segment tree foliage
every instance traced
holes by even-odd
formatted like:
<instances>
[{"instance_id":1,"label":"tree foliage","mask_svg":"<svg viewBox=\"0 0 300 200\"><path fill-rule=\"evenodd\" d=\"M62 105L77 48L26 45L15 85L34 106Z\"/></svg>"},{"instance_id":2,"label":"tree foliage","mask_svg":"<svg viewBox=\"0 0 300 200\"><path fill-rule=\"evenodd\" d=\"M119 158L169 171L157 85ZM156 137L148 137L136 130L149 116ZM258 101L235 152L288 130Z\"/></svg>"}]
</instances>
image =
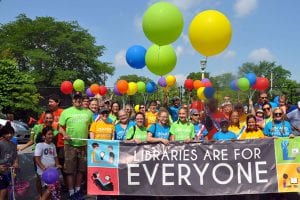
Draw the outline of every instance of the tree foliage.
<instances>
[{"instance_id":1,"label":"tree foliage","mask_svg":"<svg viewBox=\"0 0 300 200\"><path fill-rule=\"evenodd\" d=\"M114 68L108 63L98 60L103 54L105 47L96 45L95 38L89 34L87 30L81 28L77 22L60 22L51 17L38 17L33 20L22 14L17 17L15 21L0 26L0 59L11 58L16 60L20 71L25 72L29 72L33 76L38 87L58 86L64 80L74 80L78 78L83 79L87 85L95 82L104 84L108 75L113 75Z\"/></svg>"}]
</instances>

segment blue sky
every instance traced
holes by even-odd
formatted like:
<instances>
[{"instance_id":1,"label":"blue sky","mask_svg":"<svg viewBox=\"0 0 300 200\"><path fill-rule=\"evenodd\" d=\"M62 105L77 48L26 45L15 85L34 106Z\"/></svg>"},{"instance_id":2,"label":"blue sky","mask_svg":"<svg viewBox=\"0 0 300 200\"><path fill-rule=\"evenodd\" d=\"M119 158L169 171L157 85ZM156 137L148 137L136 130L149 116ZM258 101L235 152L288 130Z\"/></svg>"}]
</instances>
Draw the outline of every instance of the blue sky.
<instances>
[{"instance_id":1,"label":"blue sky","mask_svg":"<svg viewBox=\"0 0 300 200\"><path fill-rule=\"evenodd\" d=\"M200 71L200 60L205 58L193 49L188 38L188 28L190 23L196 14L207 9L217 9L226 15L231 22L233 34L230 44L225 51L218 55L214 56L208 58L207 71L213 75L217 75L228 72L236 73L239 66L246 62L253 62L257 63L261 60L274 61L279 65L292 72L292 79L296 80L300 83L300 56L299 52L300 42L300 1L296 0L285 1L281 0L277 1L271 0L168 0L180 9L184 17L184 28L183 32L178 40L172 44L177 53L177 63L175 69L169 74L176 75L179 85L185 80L187 75L191 72L196 72ZM159 77L151 73L146 67L139 70L133 69L126 64L125 58L126 50L133 45L141 45L146 48L150 47L152 43L147 39L142 30L142 22L143 14L150 5L158 1L134 0L49 0L0 0L0 23L3 24L14 20L17 15L24 13L30 18L34 18L38 16L50 16L59 21L78 21L79 25L87 30L96 38L97 44L106 46L106 50L100 60L107 62L111 62L116 68L115 75L109 78L106 85L111 87L120 75L134 74L145 76L157 81Z\"/></svg>"}]
</instances>

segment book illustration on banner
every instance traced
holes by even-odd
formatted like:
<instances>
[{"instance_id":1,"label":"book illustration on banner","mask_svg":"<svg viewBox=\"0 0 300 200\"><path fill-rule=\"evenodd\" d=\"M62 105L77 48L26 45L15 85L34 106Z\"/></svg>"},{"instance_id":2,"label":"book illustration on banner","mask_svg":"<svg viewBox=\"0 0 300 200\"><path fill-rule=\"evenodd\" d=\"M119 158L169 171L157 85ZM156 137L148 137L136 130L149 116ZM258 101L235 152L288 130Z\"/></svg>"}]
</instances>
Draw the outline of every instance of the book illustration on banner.
<instances>
[{"instance_id":1,"label":"book illustration on banner","mask_svg":"<svg viewBox=\"0 0 300 200\"><path fill-rule=\"evenodd\" d=\"M284 138L277 138L275 139L276 157L276 162L277 164L290 163L299 163L300 161L300 138L297 137L292 139Z\"/></svg>"},{"instance_id":2,"label":"book illustration on banner","mask_svg":"<svg viewBox=\"0 0 300 200\"><path fill-rule=\"evenodd\" d=\"M277 167L278 176L279 190L281 192L299 192L300 190L300 168L298 164L279 164Z\"/></svg>"},{"instance_id":3,"label":"book illustration on banner","mask_svg":"<svg viewBox=\"0 0 300 200\"><path fill-rule=\"evenodd\" d=\"M94 183L100 190L105 191L113 191L113 187L114 188L112 181L111 183L111 179L110 175L105 175L105 181L107 182L103 182L100 177L100 172L94 172L92 176L92 178Z\"/></svg>"},{"instance_id":4,"label":"book illustration on banner","mask_svg":"<svg viewBox=\"0 0 300 200\"><path fill-rule=\"evenodd\" d=\"M289 148L288 150L289 142L288 140L283 140L281 143L282 154L283 160L295 160L298 153L299 154L300 154L300 150L299 149L300 147L295 147L297 146L291 148L291 154L289 154ZM289 156L290 155L292 156Z\"/></svg>"}]
</instances>

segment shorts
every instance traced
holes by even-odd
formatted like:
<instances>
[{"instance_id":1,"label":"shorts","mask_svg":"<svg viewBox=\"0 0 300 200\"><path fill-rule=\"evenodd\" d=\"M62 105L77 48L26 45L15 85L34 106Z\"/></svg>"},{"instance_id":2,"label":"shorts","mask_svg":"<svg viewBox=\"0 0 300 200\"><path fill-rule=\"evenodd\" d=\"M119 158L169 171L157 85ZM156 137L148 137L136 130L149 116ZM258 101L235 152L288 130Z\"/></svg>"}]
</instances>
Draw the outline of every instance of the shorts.
<instances>
[{"instance_id":1,"label":"shorts","mask_svg":"<svg viewBox=\"0 0 300 200\"><path fill-rule=\"evenodd\" d=\"M86 172L87 170L87 148L86 146L76 147L66 144L65 143L64 150L64 154L65 160L64 167L63 171L67 174L73 174L77 172L77 171L82 172Z\"/></svg>"},{"instance_id":2,"label":"shorts","mask_svg":"<svg viewBox=\"0 0 300 200\"><path fill-rule=\"evenodd\" d=\"M63 166L64 164L64 147L56 147L57 155L58 161L59 159L59 164Z\"/></svg>"},{"instance_id":3,"label":"shorts","mask_svg":"<svg viewBox=\"0 0 300 200\"><path fill-rule=\"evenodd\" d=\"M7 189L10 183L8 176L9 175L4 174L0 174L0 190L5 189Z\"/></svg>"}]
</instances>

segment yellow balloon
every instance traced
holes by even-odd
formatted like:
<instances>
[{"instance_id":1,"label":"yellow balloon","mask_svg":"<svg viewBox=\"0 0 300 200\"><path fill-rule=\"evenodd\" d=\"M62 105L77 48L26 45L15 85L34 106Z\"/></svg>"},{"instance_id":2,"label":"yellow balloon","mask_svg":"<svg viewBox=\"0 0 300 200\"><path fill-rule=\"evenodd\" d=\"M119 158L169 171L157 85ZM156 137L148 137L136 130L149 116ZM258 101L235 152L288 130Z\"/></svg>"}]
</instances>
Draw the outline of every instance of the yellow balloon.
<instances>
[{"instance_id":1,"label":"yellow balloon","mask_svg":"<svg viewBox=\"0 0 300 200\"><path fill-rule=\"evenodd\" d=\"M198 52L205 56L212 56L220 53L229 45L232 35L232 31L230 22L226 16L222 13L216 10L208 10L201 12L195 16L191 23L189 27L189 38L192 45Z\"/></svg>"},{"instance_id":2,"label":"yellow balloon","mask_svg":"<svg viewBox=\"0 0 300 200\"><path fill-rule=\"evenodd\" d=\"M127 95L133 95L137 92L138 88L136 83L134 82L129 82L128 85Z\"/></svg>"},{"instance_id":3,"label":"yellow balloon","mask_svg":"<svg viewBox=\"0 0 300 200\"><path fill-rule=\"evenodd\" d=\"M135 105L134 110L136 113L139 112L139 105L137 105L139 104Z\"/></svg>"},{"instance_id":4,"label":"yellow balloon","mask_svg":"<svg viewBox=\"0 0 300 200\"><path fill-rule=\"evenodd\" d=\"M205 87L200 87L199 89L198 87L197 94L198 98L201 100L205 100L206 98L204 94L204 91Z\"/></svg>"},{"instance_id":5,"label":"yellow balloon","mask_svg":"<svg viewBox=\"0 0 300 200\"><path fill-rule=\"evenodd\" d=\"M176 77L172 75L168 75L167 77L166 75L166 80L167 86L172 87L174 84L175 86L176 81Z\"/></svg>"}]
</instances>

